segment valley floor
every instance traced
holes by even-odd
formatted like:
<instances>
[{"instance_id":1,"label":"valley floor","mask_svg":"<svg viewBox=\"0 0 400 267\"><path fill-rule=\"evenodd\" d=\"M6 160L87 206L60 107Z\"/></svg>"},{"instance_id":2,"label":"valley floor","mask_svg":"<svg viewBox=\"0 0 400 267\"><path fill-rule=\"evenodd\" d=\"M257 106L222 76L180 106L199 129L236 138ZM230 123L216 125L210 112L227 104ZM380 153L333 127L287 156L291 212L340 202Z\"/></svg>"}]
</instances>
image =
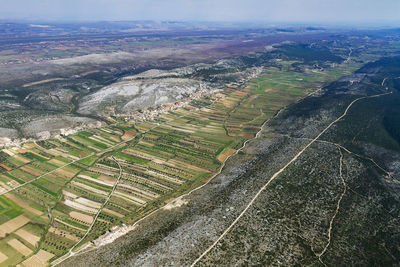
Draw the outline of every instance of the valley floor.
<instances>
[{"instance_id":1,"label":"valley floor","mask_svg":"<svg viewBox=\"0 0 400 267\"><path fill-rule=\"evenodd\" d=\"M65 261L61 265L92 266L100 265L107 266L230 266L242 265L283 266L300 265L327 266L345 265L376 266L396 266L400 258L398 247L400 241L399 230L399 165L400 161L398 139L386 131L381 122L385 113L387 125L392 119L386 112L399 103L398 84L393 81L399 75L398 60L393 62L383 60L363 67L358 72L366 75L360 82L338 82L325 87L321 95L307 97L284 110L266 124L253 140L249 141L242 150L227 160L221 172L205 185L176 200L176 205L170 204L167 209L160 209L135 225L134 229L114 242L82 253ZM379 69L373 74L369 74L373 68Z\"/></svg>"},{"instance_id":2,"label":"valley floor","mask_svg":"<svg viewBox=\"0 0 400 267\"><path fill-rule=\"evenodd\" d=\"M259 76L243 84L226 88L215 95L202 97L181 108L159 115L156 120L137 123L128 122L80 132L59 138L27 143L19 147L9 147L1 151L0 178L0 233L3 237L0 241L2 265L22 263L28 266L33 263L46 265L49 260L55 264L75 254L101 235L137 221L182 195L205 184L222 171L226 160L233 155L240 154L244 143L257 135L264 123L284 107L299 100L328 82L350 73L357 67L355 63L339 65L322 73L316 72L295 73L287 70L288 64L283 61L281 70L274 67L264 69Z\"/></svg>"}]
</instances>

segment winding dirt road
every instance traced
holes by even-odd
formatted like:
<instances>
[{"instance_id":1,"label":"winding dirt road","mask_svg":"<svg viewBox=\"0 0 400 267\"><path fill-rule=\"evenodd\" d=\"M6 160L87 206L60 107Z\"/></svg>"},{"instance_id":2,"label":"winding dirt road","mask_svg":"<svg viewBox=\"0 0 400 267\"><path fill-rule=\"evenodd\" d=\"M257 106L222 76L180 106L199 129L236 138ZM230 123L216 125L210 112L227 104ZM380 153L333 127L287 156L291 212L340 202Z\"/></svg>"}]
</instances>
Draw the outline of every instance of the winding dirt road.
<instances>
[{"instance_id":1,"label":"winding dirt road","mask_svg":"<svg viewBox=\"0 0 400 267\"><path fill-rule=\"evenodd\" d=\"M99 215L112 196L122 176L122 168L119 162L112 156L113 161L116 162L119 167L120 172L118 177L112 188L111 192L109 194L106 199L98 210L98 211L95 216L92 223L82 238L70 248L69 252L62 257L52 263L53 266L57 265L77 253L73 251L88 235L95 224Z\"/></svg>"},{"instance_id":2,"label":"winding dirt road","mask_svg":"<svg viewBox=\"0 0 400 267\"><path fill-rule=\"evenodd\" d=\"M268 187L270 183L274 180L288 167L295 161L315 142L328 130L335 124L346 116L349 110L353 104L361 100L369 98L374 98L386 95L393 93L391 92L370 96L361 97L354 100L349 104L342 115L332 122L325 128L300 151L283 167L278 171L265 183L248 204L245 208L228 227L224 231L214 242L214 243L207 248L190 266L193 267L218 244L237 223L244 215L247 211L254 203L261 193Z\"/></svg>"}]
</instances>

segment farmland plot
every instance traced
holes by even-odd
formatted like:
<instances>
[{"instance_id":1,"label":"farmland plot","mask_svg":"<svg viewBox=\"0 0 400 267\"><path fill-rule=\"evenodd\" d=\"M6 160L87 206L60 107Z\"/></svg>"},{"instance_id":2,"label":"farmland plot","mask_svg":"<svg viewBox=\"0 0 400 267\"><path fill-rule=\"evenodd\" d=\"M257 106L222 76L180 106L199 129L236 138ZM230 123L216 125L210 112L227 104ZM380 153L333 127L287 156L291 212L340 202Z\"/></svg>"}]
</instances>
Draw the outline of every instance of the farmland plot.
<instances>
[{"instance_id":1,"label":"farmland plot","mask_svg":"<svg viewBox=\"0 0 400 267\"><path fill-rule=\"evenodd\" d=\"M327 69L325 73L312 72L296 73L289 71L287 62L281 62L281 68L272 67L264 69L260 76L242 84L228 86L216 94L192 102L184 107L161 114L154 121L122 122L101 128L82 131L68 136L25 144L20 148L8 148L0 151L0 236L11 236L0 241L0 248L7 245L10 249L0 255L0 260L7 264L17 264L21 262L27 266L45 266L49 260L65 255L68 251L96 238L110 230L112 226L131 223L165 204L170 200L202 184L215 174L227 158L236 153L244 141L255 136L264 122L270 118L282 108L298 100L329 81L352 70L346 67Z\"/></svg>"}]
</instances>

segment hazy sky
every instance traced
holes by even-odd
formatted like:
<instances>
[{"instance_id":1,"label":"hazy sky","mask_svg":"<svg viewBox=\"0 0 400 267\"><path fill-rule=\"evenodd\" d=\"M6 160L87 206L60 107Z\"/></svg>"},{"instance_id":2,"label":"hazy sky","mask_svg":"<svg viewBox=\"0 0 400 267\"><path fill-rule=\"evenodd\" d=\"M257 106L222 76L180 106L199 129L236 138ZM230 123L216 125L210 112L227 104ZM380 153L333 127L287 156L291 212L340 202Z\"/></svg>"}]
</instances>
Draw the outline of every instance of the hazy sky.
<instances>
[{"instance_id":1,"label":"hazy sky","mask_svg":"<svg viewBox=\"0 0 400 267\"><path fill-rule=\"evenodd\" d=\"M144 19L157 20L186 20L209 21L256 21L279 22L343 22L362 23L374 22L383 23L395 21L400 22L400 0L0 0L0 19L56 20L140 20Z\"/></svg>"}]
</instances>

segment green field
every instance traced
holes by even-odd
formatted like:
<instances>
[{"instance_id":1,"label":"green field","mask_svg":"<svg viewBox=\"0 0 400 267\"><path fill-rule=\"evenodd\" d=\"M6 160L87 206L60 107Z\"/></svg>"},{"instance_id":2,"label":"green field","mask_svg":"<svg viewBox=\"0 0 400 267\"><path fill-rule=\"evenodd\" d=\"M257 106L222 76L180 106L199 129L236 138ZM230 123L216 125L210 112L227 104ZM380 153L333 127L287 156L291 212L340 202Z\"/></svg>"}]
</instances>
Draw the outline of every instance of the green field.
<instances>
[{"instance_id":1,"label":"green field","mask_svg":"<svg viewBox=\"0 0 400 267\"><path fill-rule=\"evenodd\" d=\"M264 123L284 107L299 100L330 82L353 72L361 65L352 61L320 71L295 72L291 70L292 62L280 61L277 66L264 68L259 76L242 84L231 84L216 95L197 100L182 108L160 115L157 120L135 123L131 121L98 129L92 129L56 139L24 144L22 148L12 147L3 150L0 155L0 234L4 231L7 238L0 239L0 251L8 257L2 264L19 264L41 249L53 255L52 260L66 254L71 247L75 249L109 231L114 225L131 224L176 197L204 183L219 171L224 161L241 147L244 141L254 137ZM25 256L7 243L12 238L16 239L30 249L31 253ZM15 233L21 230L27 231L33 240L39 240L34 246ZM11 220L20 220L15 229L8 230L7 223ZM127 141L124 136L127 131L137 134Z\"/></svg>"}]
</instances>

